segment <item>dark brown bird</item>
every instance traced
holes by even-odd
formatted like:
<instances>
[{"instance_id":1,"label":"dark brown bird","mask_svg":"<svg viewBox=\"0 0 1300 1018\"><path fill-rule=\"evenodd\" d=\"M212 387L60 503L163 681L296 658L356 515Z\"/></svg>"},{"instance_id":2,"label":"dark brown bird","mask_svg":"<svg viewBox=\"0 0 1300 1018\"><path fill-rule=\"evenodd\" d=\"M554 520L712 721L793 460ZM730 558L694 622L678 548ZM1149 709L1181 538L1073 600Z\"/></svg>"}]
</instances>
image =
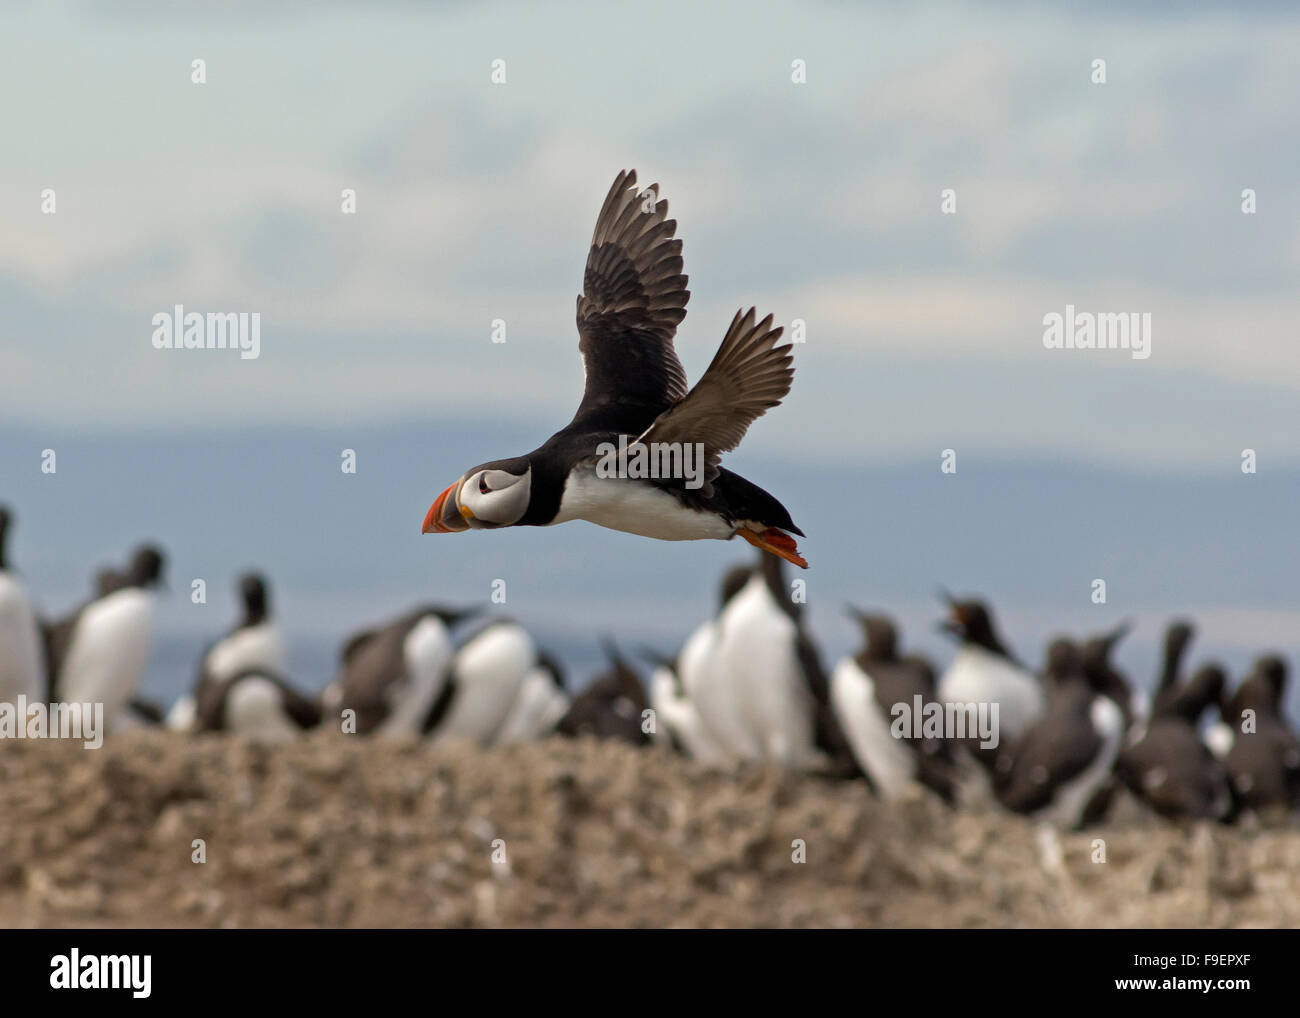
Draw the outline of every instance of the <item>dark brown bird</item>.
<instances>
[{"instance_id":1,"label":"dark brown bird","mask_svg":"<svg viewBox=\"0 0 1300 1018\"><path fill-rule=\"evenodd\" d=\"M649 706L644 686L638 673L620 653L612 640L604 640L604 647L608 660L608 669L596 677L572 702L567 712L557 725L557 732L572 737L587 735L605 739L614 739L637 745L649 743L650 735L644 730L642 714Z\"/></svg>"}]
</instances>

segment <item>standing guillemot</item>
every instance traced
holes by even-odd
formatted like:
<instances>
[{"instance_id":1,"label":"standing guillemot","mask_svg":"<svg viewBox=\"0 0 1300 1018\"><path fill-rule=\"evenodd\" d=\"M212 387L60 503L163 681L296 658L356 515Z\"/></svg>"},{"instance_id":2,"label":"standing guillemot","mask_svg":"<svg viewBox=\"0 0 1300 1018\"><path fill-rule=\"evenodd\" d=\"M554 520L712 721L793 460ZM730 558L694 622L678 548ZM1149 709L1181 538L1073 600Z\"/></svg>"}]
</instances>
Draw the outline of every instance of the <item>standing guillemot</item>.
<instances>
[{"instance_id":1,"label":"standing guillemot","mask_svg":"<svg viewBox=\"0 0 1300 1018\"><path fill-rule=\"evenodd\" d=\"M1122 633L1078 648L1071 640L1059 638L1050 644L1046 674L1051 682L1043 713L1010 746L1005 758L1010 760L1009 770L996 781L997 797L1007 809L1072 829L1103 814L1108 803L1113 767L1122 748L1126 725L1121 707L1114 698L1115 689L1102 648L1107 653Z\"/></svg>"},{"instance_id":2,"label":"standing guillemot","mask_svg":"<svg viewBox=\"0 0 1300 1018\"><path fill-rule=\"evenodd\" d=\"M618 174L598 215L577 307L577 324L585 373L585 393L572 421L531 454L476 465L438 496L424 519L424 534L518 526L546 526L580 518L608 528L663 540L729 539L736 536L806 569L791 534L802 536L786 509L768 492L718 465L721 454L737 447L752 422L786 397L793 378L791 344L775 345L784 330L771 327L772 315L757 322L754 309L737 312L705 374L690 391L672 341L689 299L675 220L667 219L668 201L658 200L658 185L639 191L634 170ZM602 468L611 448L626 450L628 441L660 465L667 457L669 470L607 472ZM702 452L699 476L684 477L687 453Z\"/></svg>"},{"instance_id":3,"label":"standing guillemot","mask_svg":"<svg viewBox=\"0 0 1300 1018\"><path fill-rule=\"evenodd\" d=\"M742 712L743 690L724 680L717 661L721 618L734 599L749 582L753 571L750 566L734 566L726 572L721 583L716 615L703 622L687 637L669 674L676 683L659 681L653 684L652 691L663 694L662 703L657 695L654 706L659 713L662 706L665 718L678 717L686 732L698 727L697 747L691 748L691 756L717 763L725 760L756 759L761 751L744 722Z\"/></svg>"},{"instance_id":4,"label":"standing guillemot","mask_svg":"<svg viewBox=\"0 0 1300 1018\"><path fill-rule=\"evenodd\" d=\"M1300 807L1300 741L1289 726L1283 712L1284 693L1287 679L1287 665L1280 656L1270 654L1257 659L1252 671L1222 708L1225 723L1230 729L1230 748L1222 757L1239 804L1245 809L1257 810L1272 807Z\"/></svg>"},{"instance_id":5,"label":"standing guillemot","mask_svg":"<svg viewBox=\"0 0 1300 1018\"><path fill-rule=\"evenodd\" d=\"M279 628L271 618L269 586L263 575L248 572L238 580L237 590L242 608L241 620L202 655L193 700L191 731L223 731L264 740L280 741L319 724L322 716L320 703L294 689L284 676L287 666L287 652ZM179 701L169 718L169 727L178 727L177 719L185 714Z\"/></svg>"},{"instance_id":6,"label":"standing guillemot","mask_svg":"<svg viewBox=\"0 0 1300 1018\"><path fill-rule=\"evenodd\" d=\"M1186 620L1176 620L1167 627L1165 638L1162 665L1155 692L1151 702L1149 716L1154 717L1166 714L1180 695L1182 688L1181 668L1186 651L1195 634L1194 626Z\"/></svg>"},{"instance_id":7,"label":"standing guillemot","mask_svg":"<svg viewBox=\"0 0 1300 1018\"><path fill-rule=\"evenodd\" d=\"M1044 694L1038 678L1015 659L997 632L989 608L979 600L958 601L943 591L939 592L949 607L949 618L939 623L940 630L961 642L959 650L941 678L937 690L937 699L954 710L985 710L990 719L995 718L992 743L975 736L960 741L955 751L957 770L957 802L964 807L986 808L996 799L996 782L1005 776L1011 765L1010 746L1043 712Z\"/></svg>"},{"instance_id":8,"label":"standing guillemot","mask_svg":"<svg viewBox=\"0 0 1300 1018\"><path fill-rule=\"evenodd\" d=\"M1282 703L1286 678L1286 666L1284 661L1276 655L1265 655L1256 660L1251 671L1230 696L1225 693L1219 705L1220 720L1211 724L1204 733L1204 741L1220 759L1226 758L1234 746L1237 734L1247 722L1247 710L1253 711L1252 718L1258 718L1257 703L1265 705L1266 713L1274 714L1285 722Z\"/></svg>"},{"instance_id":9,"label":"standing guillemot","mask_svg":"<svg viewBox=\"0 0 1300 1018\"><path fill-rule=\"evenodd\" d=\"M320 724L323 715L320 703L296 690L284 676L262 667L250 666L225 674L219 679L210 678L201 686L196 698L195 717L191 731L197 732L225 732L262 741L285 741Z\"/></svg>"},{"instance_id":10,"label":"standing guillemot","mask_svg":"<svg viewBox=\"0 0 1300 1018\"><path fill-rule=\"evenodd\" d=\"M729 720L719 717L707 692L712 687L726 692L721 702L734 705L736 727L743 733L738 755L744 758L772 761L786 768L827 770L837 776L850 776L858 772L852 753L830 708L829 683L816 648L803 626L802 604L794 601L784 579L783 562L779 557L763 554L747 582L728 602L718 618L709 674L683 675L689 693L706 724L717 733Z\"/></svg>"},{"instance_id":11,"label":"standing guillemot","mask_svg":"<svg viewBox=\"0 0 1300 1018\"><path fill-rule=\"evenodd\" d=\"M1133 794L1163 816L1213 819L1228 823L1235 815L1236 808L1225 768L1200 738L1196 723L1207 708L1221 702L1225 679L1222 669L1213 664L1199 669L1174 697L1168 698L1160 713L1153 715L1141 738L1121 752L1116 768L1117 774Z\"/></svg>"},{"instance_id":12,"label":"standing guillemot","mask_svg":"<svg viewBox=\"0 0 1300 1018\"><path fill-rule=\"evenodd\" d=\"M654 742L666 745L698 762L710 766L722 766L732 758L730 752L705 725L682 680L680 660L672 660L649 649L641 652L652 664L650 683L650 704L656 718L652 736ZM712 619L704 625L712 627Z\"/></svg>"},{"instance_id":13,"label":"standing guillemot","mask_svg":"<svg viewBox=\"0 0 1300 1018\"><path fill-rule=\"evenodd\" d=\"M539 648L536 663L525 675L520 684L513 703L493 739L494 744L505 744L541 739L558 731L571 706L565 687L563 672L555 659ZM452 681L458 680L453 666Z\"/></svg>"},{"instance_id":14,"label":"standing guillemot","mask_svg":"<svg viewBox=\"0 0 1300 1018\"><path fill-rule=\"evenodd\" d=\"M242 610L241 620L207 651L203 663L204 672L212 680L221 681L242 670L255 668L282 674L287 668L287 653L281 632L272 617L269 587L265 578L260 573L247 573L239 579L237 588Z\"/></svg>"},{"instance_id":15,"label":"standing guillemot","mask_svg":"<svg viewBox=\"0 0 1300 1018\"><path fill-rule=\"evenodd\" d=\"M278 676L287 672L287 653L279 630L271 618L269 589L265 578L257 573L247 573L238 580L237 591L242 609L240 621L206 650L200 660L195 690L179 698L167 715L166 723L169 728L182 731L192 728L196 721L197 702L202 698L205 685L219 685L239 672L252 670Z\"/></svg>"},{"instance_id":16,"label":"standing guillemot","mask_svg":"<svg viewBox=\"0 0 1300 1018\"><path fill-rule=\"evenodd\" d=\"M642 714L649 706L641 678L610 639L602 642L609 664L608 669L593 680L573 701L567 713L557 726L558 733L572 737L584 735L614 739L638 745L648 742L650 737L643 729Z\"/></svg>"},{"instance_id":17,"label":"standing guillemot","mask_svg":"<svg viewBox=\"0 0 1300 1018\"><path fill-rule=\"evenodd\" d=\"M491 621L465 641L456 652L438 696L427 713L420 729L435 742L448 739L468 739L485 746L501 741L540 736L557 722L567 708L557 667L540 652L528 631L516 621L504 618ZM528 705L538 703L544 686L562 698L550 700L549 708L539 713ZM522 703L526 718L532 718L535 724L521 732L512 720Z\"/></svg>"},{"instance_id":18,"label":"standing guillemot","mask_svg":"<svg viewBox=\"0 0 1300 1018\"><path fill-rule=\"evenodd\" d=\"M358 734L419 735L428 713L443 691L455 649L449 627L472 613L435 606L421 606L377 627L352 634L341 651L341 670L322 695L322 707L332 723L351 710L345 730Z\"/></svg>"},{"instance_id":19,"label":"standing guillemot","mask_svg":"<svg viewBox=\"0 0 1300 1018\"><path fill-rule=\"evenodd\" d=\"M51 701L102 702L108 730L121 725L142 680L152 637L153 605L150 590L161 583L165 559L160 549L148 545L138 548L125 572L103 574L97 588L102 592L71 615L49 627L46 635Z\"/></svg>"},{"instance_id":20,"label":"standing guillemot","mask_svg":"<svg viewBox=\"0 0 1300 1018\"><path fill-rule=\"evenodd\" d=\"M1132 630L1132 622L1125 621L1110 632L1088 638L1079 648L1080 664L1088 685L1098 693L1107 697L1116 705L1122 714L1123 726L1126 733L1141 712L1130 681L1110 660L1117 644Z\"/></svg>"},{"instance_id":21,"label":"standing guillemot","mask_svg":"<svg viewBox=\"0 0 1300 1018\"><path fill-rule=\"evenodd\" d=\"M7 507L0 506L0 703L16 703L20 694L32 702L44 700L46 691L45 652L40 628L27 593L10 566L7 556L7 544L13 517Z\"/></svg>"},{"instance_id":22,"label":"standing guillemot","mask_svg":"<svg viewBox=\"0 0 1300 1018\"><path fill-rule=\"evenodd\" d=\"M830 703L855 759L875 790L886 799L900 799L916 781L930 788L950 803L955 795L947 746L940 740L919 738L906 728L900 738L893 733L897 704L912 708L917 696L923 703L935 700L935 671L928 661L918 656L901 657L898 652L896 627L888 617L864 613L850 606L849 613L862 627L864 646L856 656L840 660L830 678Z\"/></svg>"},{"instance_id":23,"label":"standing guillemot","mask_svg":"<svg viewBox=\"0 0 1300 1018\"><path fill-rule=\"evenodd\" d=\"M1014 739L1041 715L1044 705L1044 694L1039 680L1015 659L996 631L990 610L979 600L958 601L945 593L944 597L951 615L939 628L960 641L960 649L938 683L938 698L945 703L998 703L1000 739Z\"/></svg>"}]
</instances>

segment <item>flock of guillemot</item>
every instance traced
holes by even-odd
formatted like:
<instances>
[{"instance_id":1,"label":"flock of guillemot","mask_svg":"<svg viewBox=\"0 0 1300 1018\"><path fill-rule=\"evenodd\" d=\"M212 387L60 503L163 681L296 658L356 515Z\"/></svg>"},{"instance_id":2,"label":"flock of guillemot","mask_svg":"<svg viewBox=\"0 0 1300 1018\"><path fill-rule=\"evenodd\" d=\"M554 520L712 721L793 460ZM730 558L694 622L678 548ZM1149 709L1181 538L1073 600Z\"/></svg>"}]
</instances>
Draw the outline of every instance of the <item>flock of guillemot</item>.
<instances>
[{"instance_id":1,"label":"flock of guillemot","mask_svg":"<svg viewBox=\"0 0 1300 1018\"><path fill-rule=\"evenodd\" d=\"M634 170L614 180L597 219L576 312L586 388L573 420L532 453L475 466L437 496L423 521L424 534L551 524L575 519L662 540L742 539L759 549L759 562L727 573L717 616L701 624L675 656L653 655L648 691L631 663L610 646L610 671L570 698L560 670L518 622L425 604L346 640L337 674L319 698L303 694L286 681L287 652L272 617L268 581L254 573L239 580L244 619L202 655L193 691L164 715L137 697L151 636L150 589L162 576L164 555L152 545L137 550L125 569L100 572L93 596L63 621L41 623L3 556L10 514L0 512L0 700L101 703L110 729L155 722L190 732L226 731L279 740L325 724L349 733L469 739L488 746L561 733L662 742L711 767L753 760L845 778L862 775L880 796L893 799L923 785L955 805L994 800L1011 810L1074 827L1103 816L1121 786L1162 815L1230 821L1243 812L1300 806L1300 747L1281 710L1288 669L1280 656L1264 655L1229 697L1224 670L1210 663L1184 679L1180 665L1193 630L1183 621L1170 626L1160 684L1149 704L1110 661L1123 629L1082 640L1056 639L1037 675L1009 653L984 602L949 598L948 629L961 648L941 678L925 659L901 654L896 627L885 615L854 613L863 629L864 649L826 673L782 575L784 561L808 568L792 535L803 536L777 498L719 465L756 419L781 402L793 383L791 344L776 345L783 331L751 309L737 312L707 370L690 391L673 340L689 297L676 227L656 186L638 190ZM668 453L655 461L683 464L682 446L691 445L703 467L698 477L601 469L600 448L626 451L629 442ZM1222 721L1203 738L1197 724L1216 705Z\"/></svg>"},{"instance_id":2,"label":"flock of guillemot","mask_svg":"<svg viewBox=\"0 0 1300 1018\"><path fill-rule=\"evenodd\" d=\"M701 623L673 656L638 647L649 677L607 640L609 668L572 696L559 666L518 622L470 609L423 605L345 639L334 678L318 697L298 690L287 678L287 654L264 576L249 573L237 581L241 620L201 654L192 691L165 712L138 697L152 636L152 593L164 573L164 554L152 545L138 549L123 570L100 571L93 596L64 619L41 621L5 557L11 514L0 506L0 701L104 703L108 731L154 724L189 733L226 732L263 741L283 741L318 727L361 735L470 740L486 747L554 736L590 736L665 746L714 769L756 761L839 780L864 780L882 799L895 800L926 788L954 806L996 804L1071 829L1102 819L1121 787L1162 816L1232 821L1242 813L1300 808L1300 745L1282 710L1288 667L1279 655L1263 655L1231 693L1222 667L1208 662L1186 675L1183 664L1194 628L1182 620L1169 625L1161 671L1151 697L1136 689L1112 662L1112 651L1127 630L1051 641L1037 673L1021 664L1009 650L983 601L950 598L944 626L960 647L942 676L923 657L903 653L896 627L886 615L849 611L862 628L862 649L826 671L777 557L730 569L723 578L717 614ZM993 706L991 729L976 726L971 705ZM951 730L952 717L973 719L968 730ZM1200 723L1215 710L1220 719L1204 729Z\"/></svg>"}]
</instances>

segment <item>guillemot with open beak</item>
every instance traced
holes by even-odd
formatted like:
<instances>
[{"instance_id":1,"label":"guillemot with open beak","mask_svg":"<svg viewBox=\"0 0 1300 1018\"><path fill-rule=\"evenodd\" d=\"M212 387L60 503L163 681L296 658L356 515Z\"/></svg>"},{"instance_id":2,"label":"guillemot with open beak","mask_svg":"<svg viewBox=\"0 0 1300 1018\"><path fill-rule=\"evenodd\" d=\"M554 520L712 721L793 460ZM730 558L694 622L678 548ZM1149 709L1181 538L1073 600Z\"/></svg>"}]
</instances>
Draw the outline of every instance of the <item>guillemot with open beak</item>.
<instances>
[{"instance_id":1,"label":"guillemot with open beak","mask_svg":"<svg viewBox=\"0 0 1300 1018\"><path fill-rule=\"evenodd\" d=\"M753 421L785 398L793 376L791 344L776 345L783 329L772 327L772 315L758 321L754 308L737 312L705 374L690 391L672 341L689 299L675 220L667 219L668 201L658 199L658 185L639 190L634 169L618 174L598 215L577 307L579 346L585 369L585 393L572 421L535 451L522 456L488 462L472 468L436 498L423 523L424 534L516 526L546 526L580 518L608 528L663 540L729 539L735 536L806 569L792 534L802 536L786 509L771 494L719 465L720 456L738 445ZM619 449L619 469L607 469L613 449Z\"/></svg>"}]
</instances>

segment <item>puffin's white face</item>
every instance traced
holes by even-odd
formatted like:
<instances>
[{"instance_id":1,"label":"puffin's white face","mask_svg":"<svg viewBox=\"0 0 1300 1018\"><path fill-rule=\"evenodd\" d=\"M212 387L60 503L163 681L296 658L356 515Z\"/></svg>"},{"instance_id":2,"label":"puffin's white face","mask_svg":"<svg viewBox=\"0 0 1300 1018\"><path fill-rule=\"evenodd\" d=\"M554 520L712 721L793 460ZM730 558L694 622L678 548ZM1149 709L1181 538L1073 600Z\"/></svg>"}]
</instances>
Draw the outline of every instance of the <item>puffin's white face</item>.
<instances>
[{"instance_id":1,"label":"puffin's white face","mask_svg":"<svg viewBox=\"0 0 1300 1018\"><path fill-rule=\"evenodd\" d=\"M437 497L425 518L422 533L442 533L476 529L491 529L515 524L525 515L530 501L531 485L531 467L526 458L519 458L484 464L471 470Z\"/></svg>"}]
</instances>

